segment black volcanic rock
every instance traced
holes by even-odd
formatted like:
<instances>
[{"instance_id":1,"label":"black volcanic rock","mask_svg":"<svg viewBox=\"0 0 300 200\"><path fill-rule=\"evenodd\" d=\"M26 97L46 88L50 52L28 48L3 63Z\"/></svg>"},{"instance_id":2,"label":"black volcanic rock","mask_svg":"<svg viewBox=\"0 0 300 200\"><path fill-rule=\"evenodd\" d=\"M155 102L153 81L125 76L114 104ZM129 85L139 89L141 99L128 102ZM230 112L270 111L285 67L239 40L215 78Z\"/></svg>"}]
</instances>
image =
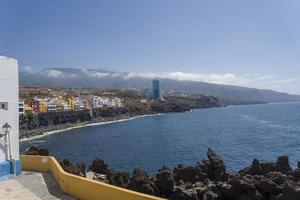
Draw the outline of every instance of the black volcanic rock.
<instances>
[{"instance_id":1,"label":"black volcanic rock","mask_svg":"<svg viewBox=\"0 0 300 200\"><path fill-rule=\"evenodd\" d=\"M257 175L261 175L263 174L263 170L259 161L260 160L254 159L250 167L246 167L245 169L239 171L240 174L244 174Z\"/></svg>"},{"instance_id":2,"label":"black volcanic rock","mask_svg":"<svg viewBox=\"0 0 300 200\"><path fill-rule=\"evenodd\" d=\"M292 169L289 164L288 157L284 156L278 157L277 162L260 162L255 158L250 166L236 173L227 174L225 165L220 156L215 153L212 149L208 149L207 155L208 159L198 163L194 166L187 166L179 165L172 170L165 167L161 168L156 174L152 176L140 169L134 169L132 176L130 177L129 173L114 171L102 160L98 158L94 160L90 168L94 172L106 175L108 183L135 191L158 196L172 200L300 200L300 168ZM81 176L85 176L85 165L81 164L74 165L68 159L58 160L64 170L70 173ZM37 151L36 147L32 147L32 152Z\"/></svg>"},{"instance_id":3,"label":"black volcanic rock","mask_svg":"<svg viewBox=\"0 0 300 200\"><path fill-rule=\"evenodd\" d=\"M26 155L30 155L43 156L49 156L49 150L45 148L40 148L35 146L31 146L26 153Z\"/></svg>"},{"instance_id":4,"label":"black volcanic rock","mask_svg":"<svg viewBox=\"0 0 300 200\"><path fill-rule=\"evenodd\" d=\"M198 181L204 181L207 177L207 176L200 167L196 166L188 166L178 165L174 170L175 178L177 181L181 180L185 182L190 182L194 183Z\"/></svg>"},{"instance_id":5,"label":"black volcanic rock","mask_svg":"<svg viewBox=\"0 0 300 200\"><path fill-rule=\"evenodd\" d=\"M178 186L170 197L170 200L198 200L197 193L198 192L194 189L186 189L179 187Z\"/></svg>"},{"instance_id":6,"label":"black volcanic rock","mask_svg":"<svg viewBox=\"0 0 300 200\"><path fill-rule=\"evenodd\" d=\"M130 182L128 186L129 189L147 194L153 195L159 193L158 189L154 186L153 180L151 180L151 177L144 171L140 169L134 169Z\"/></svg>"},{"instance_id":7,"label":"black volcanic rock","mask_svg":"<svg viewBox=\"0 0 300 200\"><path fill-rule=\"evenodd\" d=\"M59 163L64 170L69 173L80 176L84 177L86 176L85 171L85 164L79 164L75 165L71 163L68 159L64 159L62 160L58 160Z\"/></svg>"},{"instance_id":8,"label":"black volcanic rock","mask_svg":"<svg viewBox=\"0 0 300 200\"><path fill-rule=\"evenodd\" d=\"M238 182L238 184L234 183L234 180L232 180L231 183L222 183L219 187L219 189L223 196L228 199L233 199L238 196L241 192L241 188L239 184Z\"/></svg>"},{"instance_id":9,"label":"black volcanic rock","mask_svg":"<svg viewBox=\"0 0 300 200\"><path fill-rule=\"evenodd\" d=\"M260 165L263 171L264 176L265 175L271 172L276 170L276 163L274 162L262 162Z\"/></svg>"},{"instance_id":10,"label":"black volcanic rock","mask_svg":"<svg viewBox=\"0 0 300 200\"><path fill-rule=\"evenodd\" d=\"M271 172L265 176L268 178L277 184L277 185L282 186L283 186L284 183L289 182L295 182L295 178L293 176L289 175L283 174L280 172Z\"/></svg>"},{"instance_id":11,"label":"black volcanic rock","mask_svg":"<svg viewBox=\"0 0 300 200\"><path fill-rule=\"evenodd\" d=\"M199 165L203 170L206 175L212 180L218 181L225 180L228 178L228 174L226 172L226 168L224 163L220 156L215 153L210 147L207 152L207 154L208 160L203 160Z\"/></svg>"},{"instance_id":12,"label":"black volcanic rock","mask_svg":"<svg viewBox=\"0 0 300 200\"><path fill-rule=\"evenodd\" d=\"M249 170L249 173L252 175L262 175L263 173L263 171L259 161L256 159L254 159L251 166Z\"/></svg>"},{"instance_id":13,"label":"black volcanic rock","mask_svg":"<svg viewBox=\"0 0 300 200\"><path fill-rule=\"evenodd\" d=\"M161 195L165 196L169 196L173 191L175 184L174 175L172 170L168 169L162 169L156 174L155 181L155 185L159 190Z\"/></svg>"},{"instance_id":14,"label":"black volcanic rock","mask_svg":"<svg viewBox=\"0 0 300 200\"><path fill-rule=\"evenodd\" d=\"M91 170L93 172L100 174L108 174L110 171L108 166L109 165L105 163L105 161L99 158L96 158L93 162L91 166L90 165L89 170Z\"/></svg>"},{"instance_id":15,"label":"black volcanic rock","mask_svg":"<svg viewBox=\"0 0 300 200\"><path fill-rule=\"evenodd\" d=\"M260 177L258 181L257 179L256 186L261 193L269 196L273 194L277 195L281 193L282 192L282 188L276 184L276 183L271 180L264 177Z\"/></svg>"},{"instance_id":16,"label":"black volcanic rock","mask_svg":"<svg viewBox=\"0 0 300 200\"><path fill-rule=\"evenodd\" d=\"M299 200L300 198L300 187L298 186L296 186L296 187L289 184L290 183L285 183L283 190L283 193L278 196L275 200Z\"/></svg>"},{"instance_id":17,"label":"black volcanic rock","mask_svg":"<svg viewBox=\"0 0 300 200\"><path fill-rule=\"evenodd\" d=\"M130 180L130 174L128 172L120 171L115 171L111 170L107 175L107 180L108 178L109 184L110 184L121 187L126 188L127 188Z\"/></svg>"},{"instance_id":18,"label":"black volcanic rock","mask_svg":"<svg viewBox=\"0 0 300 200\"><path fill-rule=\"evenodd\" d=\"M212 191L207 191L203 196L203 200L221 200L221 197L217 194Z\"/></svg>"},{"instance_id":19,"label":"black volcanic rock","mask_svg":"<svg viewBox=\"0 0 300 200\"><path fill-rule=\"evenodd\" d=\"M281 156L279 157L278 158L276 164L276 170L280 172L285 173L292 170L292 169L289 164L289 157L287 156Z\"/></svg>"}]
</instances>

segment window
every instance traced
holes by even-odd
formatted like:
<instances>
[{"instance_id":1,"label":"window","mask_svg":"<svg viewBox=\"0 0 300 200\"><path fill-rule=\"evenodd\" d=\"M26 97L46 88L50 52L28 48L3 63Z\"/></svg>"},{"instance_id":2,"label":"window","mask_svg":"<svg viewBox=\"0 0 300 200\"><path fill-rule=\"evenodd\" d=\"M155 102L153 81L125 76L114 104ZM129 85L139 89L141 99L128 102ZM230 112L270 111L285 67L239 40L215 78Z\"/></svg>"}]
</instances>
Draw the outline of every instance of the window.
<instances>
[{"instance_id":1,"label":"window","mask_svg":"<svg viewBox=\"0 0 300 200\"><path fill-rule=\"evenodd\" d=\"M8 102L0 102L0 109L4 110L8 110Z\"/></svg>"}]
</instances>

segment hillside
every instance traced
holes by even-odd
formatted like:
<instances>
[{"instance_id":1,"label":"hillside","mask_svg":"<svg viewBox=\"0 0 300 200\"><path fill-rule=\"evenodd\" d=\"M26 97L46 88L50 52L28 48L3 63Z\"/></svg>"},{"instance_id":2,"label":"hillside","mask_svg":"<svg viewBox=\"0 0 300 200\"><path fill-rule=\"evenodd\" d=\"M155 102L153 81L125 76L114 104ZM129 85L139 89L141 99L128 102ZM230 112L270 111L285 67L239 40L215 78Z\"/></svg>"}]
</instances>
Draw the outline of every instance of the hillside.
<instances>
[{"instance_id":1,"label":"hillside","mask_svg":"<svg viewBox=\"0 0 300 200\"><path fill-rule=\"evenodd\" d=\"M132 88L139 89L151 87L151 79L139 77L131 76L131 73L123 72L125 73L107 71L103 70L85 69L61 68L50 68L48 69L44 69L40 71L20 71L20 85L25 86L55 86L71 88L88 87L117 88ZM277 92L269 90L262 90L237 86L216 84L202 82L188 81L179 81L168 79L161 79L161 87L166 91L170 91L200 93L206 93L218 97L223 103L230 104L243 104L264 103L281 102L300 101L300 96Z\"/></svg>"}]
</instances>

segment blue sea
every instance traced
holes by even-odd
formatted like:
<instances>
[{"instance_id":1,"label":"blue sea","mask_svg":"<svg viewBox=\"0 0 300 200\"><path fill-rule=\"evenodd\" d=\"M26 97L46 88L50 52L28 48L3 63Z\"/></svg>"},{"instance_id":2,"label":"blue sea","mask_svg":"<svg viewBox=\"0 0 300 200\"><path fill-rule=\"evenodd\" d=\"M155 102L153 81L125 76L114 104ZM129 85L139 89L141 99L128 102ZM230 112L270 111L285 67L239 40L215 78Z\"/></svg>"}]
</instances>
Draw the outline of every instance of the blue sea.
<instances>
[{"instance_id":1,"label":"blue sea","mask_svg":"<svg viewBox=\"0 0 300 200\"><path fill-rule=\"evenodd\" d=\"M51 154L58 158L67 158L74 162L91 163L96 156L102 158L114 169L131 171L135 168L142 168L150 173L154 173L163 166L174 167L180 163L188 165L193 164L206 157L206 152L208 147L212 148L222 156L229 171L236 171L250 165L254 158L264 161L276 160L278 155L289 155L291 163L294 167L300 158L300 103L281 103L277 104L270 104L239 106L232 106L220 108L196 109L191 112L167 114L134 119L134 120L77 129L54 134L30 141L21 142L21 152L32 145L48 148Z\"/></svg>"}]
</instances>

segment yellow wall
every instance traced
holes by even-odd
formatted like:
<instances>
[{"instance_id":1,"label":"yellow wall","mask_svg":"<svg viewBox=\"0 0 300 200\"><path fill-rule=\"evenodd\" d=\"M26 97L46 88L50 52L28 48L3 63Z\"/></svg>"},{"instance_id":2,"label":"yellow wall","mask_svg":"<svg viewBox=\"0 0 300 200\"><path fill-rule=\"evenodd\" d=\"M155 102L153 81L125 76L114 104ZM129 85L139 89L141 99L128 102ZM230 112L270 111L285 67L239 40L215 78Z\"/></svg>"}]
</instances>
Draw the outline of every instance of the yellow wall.
<instances>
[{"instance_id":1,"label":"yellow wall","mask_svg":"<svg viewBox=\"0 0 300 200\"><path fill-rule=\"evenodd\" d=\"M75 108L75 102L72 98L68 98L68 106L69 110L74 110Z\"/></svg>"},{"instance_id":2,"label":"yellow wall","mask_svg":"<svg viewBox=\"0 0 300 200\"><path fill-rule=\"evenodd\" d=\"M81 177L70 174L64 171L55 158L51 157L37 156L24 156L20 156L22 166L22 170L28 170L44 172L48 171L52 173L60 187L62 191L63 191L79 199L84 200L162 200L164 199L156 197L149 195L147 195L118 187L103 183Z\"/></svg>"},{"instance_id":3,"label":"yellow wall","mask_svg":"<svg viewBox=\"0 0 300 200\"><path fill-rule=\"evenodd\" d=\"M47 112L47 108L46 104L42 101L40 101L39 104L39 112L43 113Z\"/></svg>"},{"instance_id":4,"label":"yellow wall","mask_svg":"<svg viewBox=\"0 0 300 200\"><path fill-rule=\"evenodd\" d=\"M33 112L33 107L32 109L29 105L25 104L24 107L25 114L26 113Z\"/></svg>"}]
</instances>

